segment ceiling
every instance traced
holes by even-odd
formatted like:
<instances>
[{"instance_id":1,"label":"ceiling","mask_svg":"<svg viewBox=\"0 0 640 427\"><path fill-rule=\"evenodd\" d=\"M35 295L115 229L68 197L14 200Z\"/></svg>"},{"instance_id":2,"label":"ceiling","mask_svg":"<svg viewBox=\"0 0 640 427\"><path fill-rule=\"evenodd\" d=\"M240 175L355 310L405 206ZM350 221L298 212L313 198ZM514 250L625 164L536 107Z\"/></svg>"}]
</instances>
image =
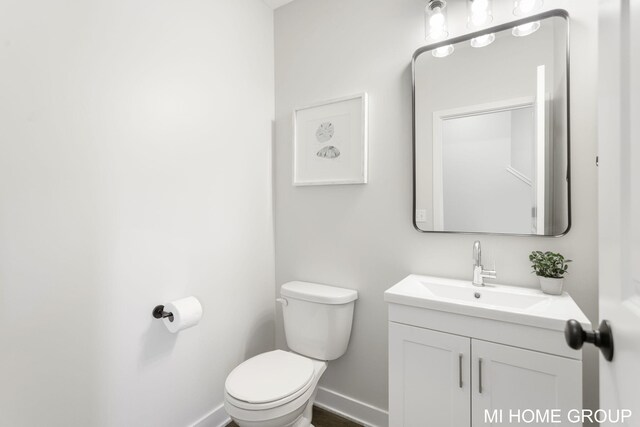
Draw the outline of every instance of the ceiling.
<instances>
[{"instance_id":1,"label":"ceiling","mask_svg":"<svg viewBox=\"0 0 640 427\"><path fill-rule=\"evenodd\" d=\"M267 5L273 9L276 9L289 3L293 1L294 0L264 0L264 1Z\"/></svg>"}]
</instances>

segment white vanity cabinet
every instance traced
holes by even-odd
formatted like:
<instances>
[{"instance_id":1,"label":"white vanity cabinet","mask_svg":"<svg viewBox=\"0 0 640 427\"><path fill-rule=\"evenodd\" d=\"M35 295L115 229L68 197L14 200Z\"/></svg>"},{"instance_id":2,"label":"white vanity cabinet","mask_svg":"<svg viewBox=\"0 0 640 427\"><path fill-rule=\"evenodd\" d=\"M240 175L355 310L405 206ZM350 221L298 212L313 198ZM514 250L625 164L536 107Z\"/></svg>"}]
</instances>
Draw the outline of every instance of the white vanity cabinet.
<instances>
[{"instance_id":1,"label":"white vanity cabinet","mask_svg":"<svg viewBox=\"0 0 640 427\"><path fill-rule=\"evenodd\" d=\"M506 425L517 424L508 420L520 416L525 420L534 415L522 411L557 409L565 419L569 410L582 407L581 377L582 373L582 362L577 360L436 331L390 322L389 327L389 425L395 427L414 427L429 426L448 427ZM502 422L491 423L492 417L502 416Z\"/></svg>"},{"instance_id":2,"label":"white vanity cabinet","mask_svg":"<svg viewBox=\"0 0 640 427\"><path fill-rule=\"evenodd\" d=\"M384 293L389 309L389 427L468 427L518 425L542 426L547 425L572 426L568 417L569 411L582 409L582 353L566 346L563 331L567 318L575 318L589 328L588 320L568 295L536 301L535 290L523 290L517 301L523 302L531 295L532 305L521 304L519 310L497 310L495 306L456 304L454 298L440 299L410 293L405 280ZM499 288L471 289L474 298L498 301L499 296L489 294ZM428 277L414 275L413 281L428 289L435 286L423 286ZM456 294L464 295L466 284L455 290ZM534 312L534 308L545 311L546 316ZM553 423L540 417L556 417Z\"/></svg>"}]
</instances>

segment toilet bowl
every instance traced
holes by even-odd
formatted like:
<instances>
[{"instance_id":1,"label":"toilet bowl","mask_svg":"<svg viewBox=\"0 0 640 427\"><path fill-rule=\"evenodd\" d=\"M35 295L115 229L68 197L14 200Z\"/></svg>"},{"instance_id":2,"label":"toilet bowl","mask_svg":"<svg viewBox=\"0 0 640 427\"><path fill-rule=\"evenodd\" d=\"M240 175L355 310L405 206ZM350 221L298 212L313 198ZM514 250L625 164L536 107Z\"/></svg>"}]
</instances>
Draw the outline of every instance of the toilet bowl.
<instances>
[{"instance_id":1,"label":"toilet bowl","mask_svg":"<svg viewBox=\"0 0 640 427\"><path fill-rule=\"evenodd\" d=\"M318 381L326 369L328 362L315 360L293 353L280 350L276 350L253 357L235 368L225 382L225 408L230 417L241 427L259 426L266 427L310 427L311 412L315 397Z\"/></svg>"},{"instance_id":2,"label":"toilet bowl","mask_svg":"<svg viewBox=\"0 0 640 427\"><path fill-rule=\"evenodd\" d=\"M281 296L278 300L282 304L286 340L292 351L276 350L260 354L238 365L229 375L225 383L225 410L239 427L312 427L312 410L319 380L326 369L329 361L342 356L346 351L351 331L354 305L358 293L353 290L304 282L289 282L281 286Z\"/></svg>"}]
</instances>

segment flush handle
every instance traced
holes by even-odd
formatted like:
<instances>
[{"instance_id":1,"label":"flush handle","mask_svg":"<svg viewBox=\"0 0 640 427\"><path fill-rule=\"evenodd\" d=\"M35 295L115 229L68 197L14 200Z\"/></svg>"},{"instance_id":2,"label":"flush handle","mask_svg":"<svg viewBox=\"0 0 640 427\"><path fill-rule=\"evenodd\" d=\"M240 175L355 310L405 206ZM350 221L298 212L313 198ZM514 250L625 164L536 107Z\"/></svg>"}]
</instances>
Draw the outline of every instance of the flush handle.
<instances>
[{"instance_id":1,"label":"flush handle","mask_svg":"<svg viewBox=\"0 0 640 427\"><path fill-rule=\"evenodd\" d=\"M589 331L585 331L577 320L572 319L566 322L565 331L565 338L568 346L576 350L581 349L584 343L591 343L598 347L607 361L612 361L614 353L614 346L611 326L609 320L603 320L597 330Z\"/></svg>"}]
</instances>

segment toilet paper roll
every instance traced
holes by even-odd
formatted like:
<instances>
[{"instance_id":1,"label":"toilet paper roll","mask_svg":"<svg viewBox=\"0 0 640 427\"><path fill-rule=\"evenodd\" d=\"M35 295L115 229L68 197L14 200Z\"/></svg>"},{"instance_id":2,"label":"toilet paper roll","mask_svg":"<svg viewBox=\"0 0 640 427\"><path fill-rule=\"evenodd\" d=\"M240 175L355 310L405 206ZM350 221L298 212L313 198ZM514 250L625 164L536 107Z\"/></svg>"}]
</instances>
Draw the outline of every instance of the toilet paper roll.
<instances>
[{"instance_id":1,"label":"toilet paper roll","mask_svg":"<svg viewBox=\"0 0 640 427\"><path fill-rule=\"evenodd\" d=\"M166 304L164 310L166 312L171 312L173 315L173 321L168 318L164 318L163 321L165 325L170 332L175 333L198 324L202 316L203 311L200 303L198 299L192 296L184 298Z\"/></svg>"}]
</instances>

